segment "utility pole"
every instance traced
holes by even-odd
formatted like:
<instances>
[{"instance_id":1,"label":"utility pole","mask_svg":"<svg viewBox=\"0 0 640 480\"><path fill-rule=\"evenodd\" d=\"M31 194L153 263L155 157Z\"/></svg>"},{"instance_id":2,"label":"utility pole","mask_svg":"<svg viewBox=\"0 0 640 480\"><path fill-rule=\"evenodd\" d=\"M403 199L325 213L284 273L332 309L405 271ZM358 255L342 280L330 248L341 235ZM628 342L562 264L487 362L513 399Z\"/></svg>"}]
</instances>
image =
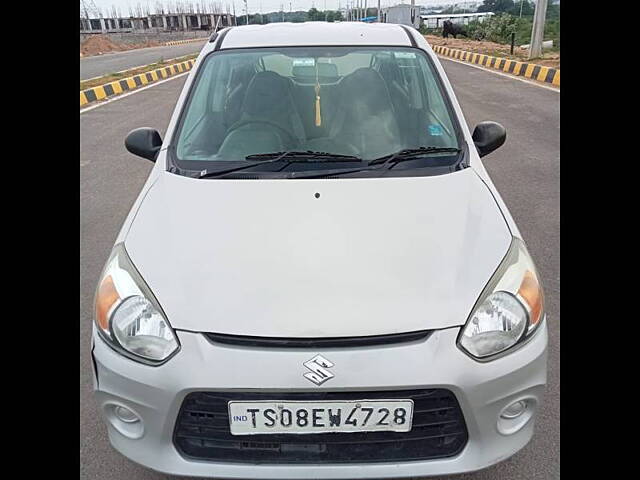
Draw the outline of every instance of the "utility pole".
<instances>
[{"instance_id":1,"label":"utility pole","mask_svg":"<svg viewBox=\"0 0 640 480\"><path fill-rule=\"evenodd\" d=\"M544 34L545 21L547 6L547 0L538 0L535 6L532 33L529 49L528 59L536 58L542 56L542 45Z\"/></svg>"},{"instance_id":2,"label":"utility pole","mask_svg":"<svg viewBox=\"0 0 640 480\"><path fill-rule=\"evenodd\" d=\"M244 0L246 16L246 25L249 25L248 9L247 0Z\"/></svg>"},{"instance_id":3,"label":"utility pole","mask_svg":"<svg viewBox=\"0 0 640 480\"><path fill-rule=\"evenodd\" d=\"M412 19L414 18L415 6L415 0L411 0L411 4L410 17ZM415 27L415 23L413 23L412 23L412 27L416 28ZM418 25L419 23L419 16L418 18ZM413 22L413 20L411 21Z\"/></svg>"},{"instance_id":4,"label":"utility pole","mask_svg":"<svg viewBox=\"0 0 640 480\"><path fill-rule=\"evenodd\" d=\"M382 1L378 0L377 5L377 22L380 23L381 21L381 11L380 13L381 6L381 2Z\"/></svg>"}]
</instances>

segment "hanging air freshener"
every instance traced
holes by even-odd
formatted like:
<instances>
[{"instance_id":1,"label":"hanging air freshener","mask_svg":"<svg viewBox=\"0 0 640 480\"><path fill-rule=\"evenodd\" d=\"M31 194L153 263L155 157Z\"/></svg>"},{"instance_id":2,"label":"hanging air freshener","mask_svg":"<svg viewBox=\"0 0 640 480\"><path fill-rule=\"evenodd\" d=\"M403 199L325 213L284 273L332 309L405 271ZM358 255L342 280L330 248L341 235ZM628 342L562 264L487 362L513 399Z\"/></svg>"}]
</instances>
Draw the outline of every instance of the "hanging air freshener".
<instances>
[{"instance_id":1,"label":"hanging air freshener","mask_svg":"<svg viewBox=\"0 0 640 480\"><path fill-rule=\"evenodd\" d=\"M316 59L316 79L315 92L316 96L315 103L315 126L320 127L322 123L321 115L320 102L320 88L318 70L318 63Z\"/></svg>"}]
</instances>

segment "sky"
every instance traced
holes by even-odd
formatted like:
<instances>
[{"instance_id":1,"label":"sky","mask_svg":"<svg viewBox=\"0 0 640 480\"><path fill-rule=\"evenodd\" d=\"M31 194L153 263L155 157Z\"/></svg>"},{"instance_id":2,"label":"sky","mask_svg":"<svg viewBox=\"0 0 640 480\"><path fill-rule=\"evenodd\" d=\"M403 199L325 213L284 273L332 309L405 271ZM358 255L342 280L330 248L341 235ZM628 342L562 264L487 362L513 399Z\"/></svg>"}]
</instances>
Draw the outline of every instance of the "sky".
<instances>
[{"instance_id":1,"label":"sky","mask_svg":"<svg viewBox=\"0 0 640 480\"><path fill-rule=\"evenodd\" d=\"M328 9L333 10L337 9L339 4L344 8L348 0L247 0L249 13L258 13L261 9L263 14L264 13L280 10L280 5L284 4L284 9L288 11L290 2L293 11L300 10L308 10L313 6L320 10ZM152 12L155 11L155 6L158 1L166 5L177 3L173 0L93 0L96 6L102 10L103 14L115 7L120 10L122 16L128 16L129 12L129 7L135 7L138 3L143 7L147 5ZM234 2L237 16L244 12L244 0L219 0L224 11L226 5L229 5L232 12ZM415 0L416 5L432 6L443 4L449 4L454 3L454 0ZM410 3L410 0L403 2L399 0L380 0L382 8L400 3ZM373 7L377 6L377 0L367 0L367 7ZM188 4L190 0L184 0L182 4ZM194 0L190 3L201 3L203 2ZM205 0L204 3L209 4L210 0ZM463 0L457 3L462 3Z\"/></svg>"}]
</instances>

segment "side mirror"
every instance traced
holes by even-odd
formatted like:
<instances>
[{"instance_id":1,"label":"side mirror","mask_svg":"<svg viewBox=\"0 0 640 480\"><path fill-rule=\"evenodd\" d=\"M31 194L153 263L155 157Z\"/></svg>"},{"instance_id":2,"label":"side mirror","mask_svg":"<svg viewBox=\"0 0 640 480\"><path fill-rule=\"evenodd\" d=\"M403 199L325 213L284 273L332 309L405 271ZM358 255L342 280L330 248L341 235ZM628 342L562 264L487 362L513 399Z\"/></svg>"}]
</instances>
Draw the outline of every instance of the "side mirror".
<instances>
[{"instance_id":1,"label":"side mirror","mask_svg":"<svg viewBox=\"0 0 640 480\"><path fill-rule=\"evenodd\" d=\"M506 137L506 130L502 125L496 122L489 121L485 121L478 124L473 131L472 137L480 157L482 157L492 152L504 144Z\"/></svg>"},{"instance_id":2,"label":"side mirror","mask_svg":"<svg viewBox=\"0 0 640 480\"><path fill-rule=\"evenodd\" d=\"M157 130L147 127L132 130L125 139L125 147L132 154L145 158L154 162L162 144L162 140L160 135Z\"/></svg>"}]
</instances>

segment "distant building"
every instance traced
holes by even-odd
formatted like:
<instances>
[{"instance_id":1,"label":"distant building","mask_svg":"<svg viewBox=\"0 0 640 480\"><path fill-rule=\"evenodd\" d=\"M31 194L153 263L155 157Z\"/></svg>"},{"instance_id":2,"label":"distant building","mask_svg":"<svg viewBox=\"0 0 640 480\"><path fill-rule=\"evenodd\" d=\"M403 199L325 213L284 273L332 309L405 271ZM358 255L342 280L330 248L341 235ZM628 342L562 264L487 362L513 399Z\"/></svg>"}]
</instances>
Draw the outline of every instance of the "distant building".
<instances>
[{"instance_id":1,"label":"distant building","mask_svg":"<svg viewBox=\"0 0 640 480\"><path fill-rule=\"evenodd\" d=\"M483 1L475 0L469 0L467 1L459 1L448 4L426 5L421 5L421 14L436 14L441 13L445 10L449 10L453 13L459 13L476 12L479 6L483 5ZM516 3L520 0L514 0Z\"/></svg>"},{"instance_id":2,"label":"distant building","mask_svg":"<svg viewBox=\"0 0 640 480\"><path fill-rule=\"evenodd\" d=\"M420 5L400 4L391 7L381 8L381 22L386 23L402 24L403 25L412 26L415 28L419 28L421 22L420 17Z\"/></svg>"},{"instance_id":3,"label":"distant building","mask_svg":"<svg viewBox=\"0 0 640 480\"><path fill-rule=\"evenodd\" d=\"M467 13L445 14L438 14L420 15L422 24L428 28L441 28L445 20L449 20L453 23L466 25L471 21L476 21L482 22L487 18L495 14L492 12L482 12L480 13Z\"/></svg>"},{"instance_id":4,"label":"distant building","mask_svg":"<svg viewBox=\"0 0 640 480\"><path fill-rule=\"evenodd\" d=\"M235 17L227 13L171 13L169 14L151 14L147 16L139 17L115 18L80 18L80 33L86 34L91 33L109 33L155 31L178 31L211 30L218 29L235 24Z\"/></svg>"}]
</instances>

